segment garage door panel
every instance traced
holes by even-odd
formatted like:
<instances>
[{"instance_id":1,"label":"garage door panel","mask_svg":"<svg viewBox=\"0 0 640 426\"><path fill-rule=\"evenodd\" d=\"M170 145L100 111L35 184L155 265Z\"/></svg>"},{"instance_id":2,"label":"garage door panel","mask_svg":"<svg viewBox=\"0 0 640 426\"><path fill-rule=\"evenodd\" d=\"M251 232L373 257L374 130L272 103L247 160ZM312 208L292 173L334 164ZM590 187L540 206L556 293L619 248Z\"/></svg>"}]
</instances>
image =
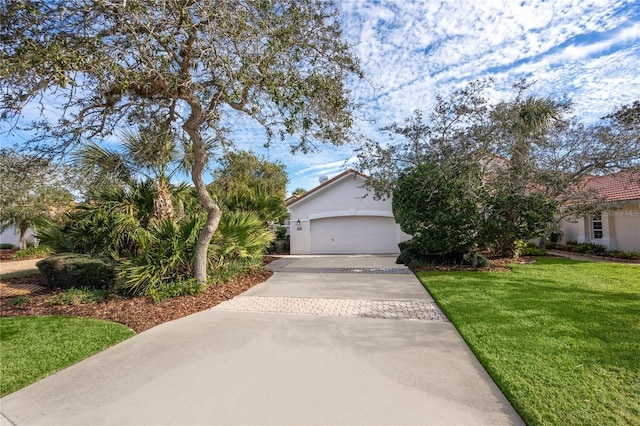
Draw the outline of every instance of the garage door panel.
<instances>
[{"instance_id":1,"label":"garage door panel","mask_svg":"<svg viewBox=\"0 0 640 426\"><path fill-rule=\"evenodd\" d=\"M366 253L375 254L398 253L397 240L398 226L391 217L367 217L357 216L355 217L337 217L311 220L311 253L316 254L355 254Z\"/></svg>"}]
</instances>

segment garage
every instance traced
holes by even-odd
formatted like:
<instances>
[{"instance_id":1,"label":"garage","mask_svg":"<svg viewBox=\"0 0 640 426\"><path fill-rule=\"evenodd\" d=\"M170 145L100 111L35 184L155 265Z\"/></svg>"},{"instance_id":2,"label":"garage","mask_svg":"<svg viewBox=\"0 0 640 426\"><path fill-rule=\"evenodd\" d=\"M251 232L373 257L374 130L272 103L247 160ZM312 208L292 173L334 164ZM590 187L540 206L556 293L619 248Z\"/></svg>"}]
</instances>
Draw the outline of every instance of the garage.
<instances>
[{"instance_id":1,"label":"garage","mask_svg":"<svg viewBox=\"0 0 640 426\"><path fill-rule=\"evenodd\" d=\"M288 199L287 204L290 215L290 240L291 254L399 254L398 243L412 238L401 231L393 216L391 199L377 200L366 186L366 176L354 170L348 170L330 179L321 181L320 185L301 196Z\"/></svg>"},{"instance_id":2,"label":"garage","mask_svg":"<svg viewBox=\"0 0 640 426\"><path fill-rule=\"evenodd\" d=\"M336 217L312 220L310 225L311 239L311 254L385 254L398 252L397 241L397 226L393 218L385 217L350 216L352 217Z\"/></svg>"}]
</instances>

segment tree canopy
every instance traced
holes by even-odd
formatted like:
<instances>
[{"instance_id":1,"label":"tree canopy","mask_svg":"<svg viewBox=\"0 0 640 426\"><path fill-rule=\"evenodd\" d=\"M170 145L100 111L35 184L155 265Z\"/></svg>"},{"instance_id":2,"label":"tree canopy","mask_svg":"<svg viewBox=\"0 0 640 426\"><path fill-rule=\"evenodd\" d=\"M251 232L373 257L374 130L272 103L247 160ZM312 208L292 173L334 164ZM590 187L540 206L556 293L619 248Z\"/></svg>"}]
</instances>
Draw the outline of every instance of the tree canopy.
<instances>
[{"instance_id":1,"label":"tree canopy","mask_svg":"<svg viewBox=\"0 0 640 426\"><path fill-rule=\"evenodd\" d=\"M220 220L222 210L209 195L201 175L210 158L209 147L222 144L224 128L239 114L250 116L266 127L266 144L294 135L291 149L307 151L318 142L341 144L346 140L352 121L353 104L345 87L346 79L363 77L357 61L342 38L337 8L332 1L320 0L129 0L125 2L106 0L17 0L0 4L2 23L0 31L2 63L0 74L3 96L0 108L1 119L36 133L29 146L54 153L66 152L70 146L89 139L100 141L122 127L151 123L162 124L170 131L185 134L190 143L191 177L208 218L199 236L195 253L194 274L201 283L206 280L206 250ZM28 107L32 112L39 103L43 107L41 116L26 125L22 113ZM48 104L56 105L56 114L44 113Z\"/></svg>"},{"instance_id":2,"label":"tree canopy","mask_svg":"<svg viewBox=\"0 0 640 426\"><path fill-rule=\"evenodd\" d=\"M640 149L638 103L621 107L598 123L590 125L581 124L571 117L571 102L564 98L541 97L530 94L532 85L523 80L514 84L515 94L512 99L490 103L485 93L491 80L476 81L446 97L438 96L433 111L427 115L418 110L402 124L395 123L380 129L388 135L385 141L365 140L359 151L360 169L372 176L369 183L379 197L394 196L394 214L405 231L419 236L428 235L442 243L457 240L463 247L471 234L478 248L491 247L495 252L508 255L516 251L516 242L542 236L553 228L554 218L602 208L582 184L585 178L595 173L607 173L640 166ZM467 228L466 216L458 217L449 201L456 198L461 206L474 206L481 220L473 221L477 227L474 231ZM431 240L423 240L423 249L430 253L439 253L445 248ZM422 200L417 207L403 201L412 198ZM429 229L426 218L439 226ZM462 236L456 233L461 229L469 231ZM447 233L436 237L435 231ZM439 212L426 212L427 207ZM458 249L451 246L452 254Z\"/></svg>"},{"instance_id":3,"label":"tree canopy","mask_svg":"<svg viewBox=\"0 0 640 426\"><path fill-rule=\"evenodd\" d=\"M0 153L0 213L0 230L4 230L13 227L19 232L20 249L26 248L26 231L30 228L46 224L60 211L71 207L73 200L71 193L62 185L63 179L50 164L42 160L35 161L25 156L2 149Z\"/></svg>"}]
</instances>

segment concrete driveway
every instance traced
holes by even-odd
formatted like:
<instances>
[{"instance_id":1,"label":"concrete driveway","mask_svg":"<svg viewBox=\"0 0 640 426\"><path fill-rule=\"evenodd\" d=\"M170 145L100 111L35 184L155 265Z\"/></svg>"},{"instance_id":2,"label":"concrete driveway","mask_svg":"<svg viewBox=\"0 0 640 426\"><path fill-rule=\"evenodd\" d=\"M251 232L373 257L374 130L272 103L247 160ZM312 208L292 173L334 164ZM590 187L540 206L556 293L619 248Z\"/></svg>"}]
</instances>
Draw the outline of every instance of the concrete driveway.
<instances>
[{"instance_id":1,"label":"concrete driveway","mask_svg":"<svg viewBox=\"0 0 640 426\"><path fill-rule=\"evenodd\" d=\"M217 307L154 328L0 400L4 423L25 424L421 424L523 424L519 417L415 277L405 268L394 263L394 257L372 256L288 257L270 264L275 273L268 281Z\"/></svg>"}]
</instances>

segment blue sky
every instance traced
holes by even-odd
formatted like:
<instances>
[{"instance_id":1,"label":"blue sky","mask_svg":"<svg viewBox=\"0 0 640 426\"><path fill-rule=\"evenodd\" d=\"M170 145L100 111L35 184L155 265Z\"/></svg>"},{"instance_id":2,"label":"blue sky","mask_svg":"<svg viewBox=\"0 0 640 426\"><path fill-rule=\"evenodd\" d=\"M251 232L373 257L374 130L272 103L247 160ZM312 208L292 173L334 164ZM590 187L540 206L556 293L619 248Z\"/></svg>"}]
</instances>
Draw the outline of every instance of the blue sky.
<instances>
[{"instance_id":1,"label":"blue sky","mask_svg":"<svg viewBox=\"0 0 640 426\"><path fill-rule=\"evenodd\" d=\"M355 81L349 87L357 103L363 106L355 113L359 119L355 132L380 140L384 137L377 129L395 122L401 122L416 109L431 110L436 94L445 95L477 78L492 76L496 82L490 96L496 99L509 98L512 84L523 77L536 81L535 95L568 96L573 100L576 116L586 122L595 121L616 107L640 99L640 1L636 0L393 0L336 0L340 6L344 36L360 59L368 81ZM233 124L232 139L240 149L252 150L270 160L285 163L290 179L289 192L300 186L308 190L318 185L318 177L324 175L331 177L354 165L354 146L347 144L339 147L327 146L315 153L290 155L288 144L275 143L268 150L263 148L266 137L264 131L249 119L241 118ZM56 106L50 105L53 114Z\"/></svg>"},{"instance_id":2,"label":"blue sky","mask_svg":"<svg viewBox=\"0 0 640 426\"><path fill-rule=\"evenodd\" d=\"M431 110L436 93L445 95L477 78L491 76L496 79L492 96L497 99L509 97L511 85L522 77L538 81L534 88L537 95L568 96L574 101L575 114L585 122L592 122L618 106L640 99L640 2L636 0L541 0L525 1L503 0L426 0L420 1L398 0L341 0L343 33L361 62L369 82L356 82L351 88L357 101L364 106L357 112L360 119L357 131L380 139L379 127L404 120L417 108ZM289 190L299 187L310 189L317 185L319 175L334 176L349 167L353 160L353 146L326 147L318 153L290 156L287 145L273 146L269 150L259 149L264 140L263 132L246 121L238 125L235 133L237 145L285 163L291 180Z\"/></svg>"}]
</instances>

